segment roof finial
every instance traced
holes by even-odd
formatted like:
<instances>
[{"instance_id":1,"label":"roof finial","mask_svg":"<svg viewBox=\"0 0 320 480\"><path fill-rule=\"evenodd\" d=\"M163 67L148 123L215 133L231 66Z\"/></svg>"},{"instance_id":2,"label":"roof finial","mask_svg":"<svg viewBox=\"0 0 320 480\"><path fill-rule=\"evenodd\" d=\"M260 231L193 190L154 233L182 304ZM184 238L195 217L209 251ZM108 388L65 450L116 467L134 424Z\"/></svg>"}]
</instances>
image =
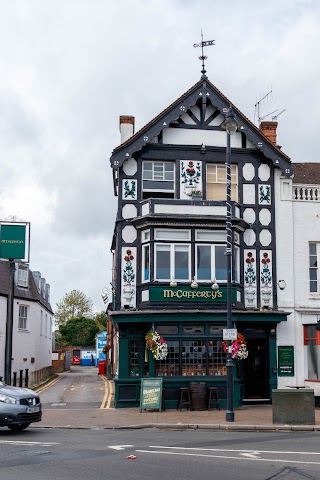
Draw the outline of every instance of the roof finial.
<instances>
[{"instance_id":1,"label":"roof finial","mask_svg":"<svg viewBox=\"0 0 320 480\"><path fill-rule=\"evenodd\" d=\"M201 43L197 44L193 44L194 48L199 47L201 47L202 51L202 55L198 57L201 61L202 59L202 69L201 74L202 72L202 77L205 77L206 71L204 62L208 57L204 55L204 47L207 46L215 45L214 42L214 40L207 41L203 41L203 33L201 29Z\"/></svg>"}]
</instances>

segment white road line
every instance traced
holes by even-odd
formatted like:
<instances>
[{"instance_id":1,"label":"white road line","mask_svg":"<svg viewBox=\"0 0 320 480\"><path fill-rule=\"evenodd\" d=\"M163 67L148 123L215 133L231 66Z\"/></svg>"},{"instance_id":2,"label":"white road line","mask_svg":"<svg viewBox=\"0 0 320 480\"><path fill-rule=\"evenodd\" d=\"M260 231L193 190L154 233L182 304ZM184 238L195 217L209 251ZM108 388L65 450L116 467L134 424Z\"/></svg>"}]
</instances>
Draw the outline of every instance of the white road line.
<instances>
[{"instance_id":1,"label":"white road line","mask_svg":"<svg viewBox=\"0 0 320 480\"><path fill-rule=\"evenodd\" d=\"M171 455L189 456L204 457L214 458L231 459L249 461L259 461L279 463L301 464L306 465L306 464L311 465L320 465L320 462L297 461L291 460L276 459L246 458L229 456L217 455L204 454L196 453L171 452L166 451L166 452L161 451L139 450L134 450L137 452L144 453Z\"/></svg>"},{"instance_id":2,"label":"white road line","mask_svg":"<svg viewBox=\"0 0 320 480\"><path fill-rule=\"evenodd\" d=\"M61 443L55 442L39 442L33 441L35 442L22 441L4 440L0 440L0 444L11 444L19 446L19 445L28 446L45 446L58 445Z\"/></svg>"},{"instance_id":3,"label":"white road line","mask_svg":"<svg viewBox=\"0 0 320 480\"><path fill-rule=\"evenodd\" d=\"M133 445L119 445L115 446L109 446L108 448L116 450L124 450L126 448L133 447Z\"/></svg>"},{"instance_id":4,"label":"white road line","mask_svg":"<svg viewBox=\"0 0 320 480\"><path fill-rule=\"evenodd\" d=\"M311 452L289 451L267 451L261 450L239 449L222 449L191 447L186 447L164 446L149 446L149 448L173 449L180 450L204 451L221 452L232 452L260 454L267 453L278 454L311 455L320 455L320 452Z\"/></svg>"}]
</instances>

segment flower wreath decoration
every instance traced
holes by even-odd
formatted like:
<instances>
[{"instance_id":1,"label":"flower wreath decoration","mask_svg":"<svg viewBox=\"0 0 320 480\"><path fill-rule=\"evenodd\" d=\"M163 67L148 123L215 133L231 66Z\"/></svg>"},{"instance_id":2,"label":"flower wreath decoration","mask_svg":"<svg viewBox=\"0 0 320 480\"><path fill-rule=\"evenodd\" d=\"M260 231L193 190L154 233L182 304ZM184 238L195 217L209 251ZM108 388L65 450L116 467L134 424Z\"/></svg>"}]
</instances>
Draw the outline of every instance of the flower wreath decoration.
<instances>
[{"instance_id":1,"label":"flower wreath decoration","mask_svg":"<svg viewBox=\"0 0 320 480\"><path fill-rule=\"evenodd\" d=\"M231 342L232 350L231 354L233 359L240 360L246 359L247 358L249 353L247 349L247 343L246 343L244 335L240 333L237 334L237 339ZM223 351L226 353L228 350L228 346L227 342L223 342L222 345L223 347Z\"/></svg>"},{"instance_id":2,"label":"flower wreath decoration","mask_svg":"<svg viewBox=\"0 0 320 480\"><path fill-rule=\"evenodd\" d=\"M147 349L151 351L154 359L157 360L163 360L167 357L168 351L168 347L165 341L155 330L151 329L145 336L146 344Z\"/></svg>"}]
</instances>

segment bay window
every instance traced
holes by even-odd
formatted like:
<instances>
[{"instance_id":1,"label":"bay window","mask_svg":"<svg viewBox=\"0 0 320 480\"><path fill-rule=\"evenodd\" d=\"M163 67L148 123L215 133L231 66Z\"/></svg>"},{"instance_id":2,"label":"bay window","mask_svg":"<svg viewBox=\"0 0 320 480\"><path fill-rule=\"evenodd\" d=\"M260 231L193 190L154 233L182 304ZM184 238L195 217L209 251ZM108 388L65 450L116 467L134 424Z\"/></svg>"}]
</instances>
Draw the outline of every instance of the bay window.
<instances>
[{"instance_id":1,"label":"bay window","mask_svg":"<svg viewBox=\"0 0 320 480\"><path fill-rule=\"evenodd\" d=\"M214 277L218 281L227 281L227 259L225 253L226 249L226 245L197 245L196 248L197 272L197 280L211 281Z\"/></svg>"},{"instance_id":2,"label":"bay window","mask_svg":"<svg viewBox=\"0 0 320 480\"><path fill-rule=\"evenodd\" d=\"M190 280L190 245L172 244L155 244L155 280L169 280L173 278L177 280Z\"/></svg>"},{"instance_id":3,"label":"bay window","mask_svg":"<svg viewBox=\"0 0 320 480\"><path fill-rule=\"evenodd\" d=\"M147 244L142 246L142 281L145 282L150 280L150 246L151 245Z\"/></svg>"}]
</instances>

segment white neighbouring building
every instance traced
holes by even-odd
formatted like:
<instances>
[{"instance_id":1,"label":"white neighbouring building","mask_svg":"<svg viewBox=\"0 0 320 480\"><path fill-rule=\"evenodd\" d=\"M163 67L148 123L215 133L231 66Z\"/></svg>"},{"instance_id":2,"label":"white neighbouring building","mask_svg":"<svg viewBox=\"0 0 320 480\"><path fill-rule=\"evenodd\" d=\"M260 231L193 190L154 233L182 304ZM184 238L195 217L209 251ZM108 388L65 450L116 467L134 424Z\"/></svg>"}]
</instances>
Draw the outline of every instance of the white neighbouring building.
<instances>
[{"instance_id":1,"label":"white neighbouring building","mask_svg":"<svg viewBox=\"0 0 320 480\"><path fill-rule=\"evenodd\" d=\"M320 331L316 329L320 318L320 281L318 264L320 255L320 163L293 163L294 173L291 179L278 178L276 195L278 207L276 211L277 253L277 262L278 284L282 288L278 288L278 307L290 313L286 321L279 324L277 330L277 346L294 346L294 377L278 377L278 384L280 388L288 385L297 386L307 386L313 388L316 397L320 397Z\"/></svg>"},{"instance_id":2,"label":"white neighbouring building","mask_svg":"<svg viewBox=\"0 0 320 480\"><path fill-rule=\"evenodd\" d=\"M50 303L50 286L37 270L32 272L27 264L15 263L15 276L13 322L12 361L11 373L16 372L18 381L21 369L23 372L23 378L25 378L26 369L28 369L30 387L50 375L52 362L52 342L53 312ZM0 376L4 377L5 369L5 353L6 333L7 303L9 287L9 262L1 260L0 266Z\"/></svg>"}]
</instances>

